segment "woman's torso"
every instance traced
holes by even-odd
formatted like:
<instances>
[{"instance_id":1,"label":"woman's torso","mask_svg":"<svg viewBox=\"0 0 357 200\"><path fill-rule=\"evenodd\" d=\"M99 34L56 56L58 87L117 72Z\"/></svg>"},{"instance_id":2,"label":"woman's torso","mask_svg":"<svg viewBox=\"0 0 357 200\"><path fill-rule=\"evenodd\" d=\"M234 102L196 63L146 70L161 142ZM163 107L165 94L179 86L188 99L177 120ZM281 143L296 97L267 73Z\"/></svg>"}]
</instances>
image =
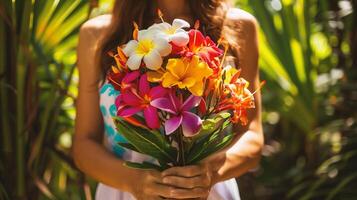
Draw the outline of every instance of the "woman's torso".
<instances>
[{"instance_id":1,"label":"woman's torso","mask_svg":"<svg viewBox=\"0 0 357 200\"><path fill-rule=\"evenodd\" d=\"M106 81L99 89L100 101L100 109L103 117L104 131L105 136L103 144L114 154L119 158L127 161L136 162L141 162L146 161L151 162L155 162L155 159L145 155L120 147L117 143L126 141L122 135L116 131L114 123L112 117L116 115L115 99L119 93L119 92L115 90L113 86ZM214 186L213 186L208 199L213 200L218 200L222 199L229 200L240 200L238 188L235 179L231 179L226 181L218 183ZM109 200L134 199L130 194L120 191L100 183L97 188L96 199L99 200ZM101 33L95 33L98 37L103 36L105 31L109 25L111 16L109 15L105 15L98 17L97 24L103 27ZM228 57L226 64L235 65L235 57Z\"/></svg>"}]
</instances>

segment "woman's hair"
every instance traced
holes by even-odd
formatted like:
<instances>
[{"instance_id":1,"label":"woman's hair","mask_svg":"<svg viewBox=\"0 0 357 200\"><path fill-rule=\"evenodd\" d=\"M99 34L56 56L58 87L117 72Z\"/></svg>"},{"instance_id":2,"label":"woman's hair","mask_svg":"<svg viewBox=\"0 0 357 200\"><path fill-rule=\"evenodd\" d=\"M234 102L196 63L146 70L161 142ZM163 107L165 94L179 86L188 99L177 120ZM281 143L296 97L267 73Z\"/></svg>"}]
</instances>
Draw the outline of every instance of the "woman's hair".
<instances>
[{"instance_id":1,"label":"woman's hair","mask_svg":"<svg viewBox=\"0 0 357 200\"><path fill-rule=\"evenodd\" d=\"M106 75L107 71L113 63L114 59L108 55L108 52L114 50L119 45L127 43L132 38L133 22L137 23L140 29L147 28L154 23L154 19L156 18L156 8L153 6L157 5L153 1L145 0L116 0L115 2L110 26L106 34L99 43L97 50L97 57L96 59L98 64L101 68L104 76ZM227 0L188 0L187 2L189 5L194 19L200 21L200 28L203 33L211 37L215 42L220 38L225 17L228 7Z\"/></svg>"}]
</instances>

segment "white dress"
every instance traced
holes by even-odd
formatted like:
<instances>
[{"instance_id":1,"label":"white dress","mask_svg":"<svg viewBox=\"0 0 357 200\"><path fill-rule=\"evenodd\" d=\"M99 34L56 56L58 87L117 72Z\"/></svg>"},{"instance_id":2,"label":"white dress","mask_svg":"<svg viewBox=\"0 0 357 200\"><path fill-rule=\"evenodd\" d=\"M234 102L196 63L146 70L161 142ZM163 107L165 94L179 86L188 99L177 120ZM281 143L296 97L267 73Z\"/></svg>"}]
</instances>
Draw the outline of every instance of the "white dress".
<instances>
[{"instance_id":1,"label":"white dress","mask_svg":"<svg viewBox=\"0 0 357 200\"><path fill-rule=\"evenodd\" d=\"M114 103L116 96L119 94L110 83L104 83L100 90L100 107L103 117L105 129L106 145L115 155L124 160L135 162L150 161L154 161L151 157L126 149L120 147L116 143L126 140L116 130L112 118L116 113L116 108ZM235 179L230 179L216 184L211 188L208 200L240 200L239 192L237 184ZM98 200L133 200L135 199L130 193L124 192L106 185L102 183L98 183L95 199Z\"/></svg>"}]
</instances>

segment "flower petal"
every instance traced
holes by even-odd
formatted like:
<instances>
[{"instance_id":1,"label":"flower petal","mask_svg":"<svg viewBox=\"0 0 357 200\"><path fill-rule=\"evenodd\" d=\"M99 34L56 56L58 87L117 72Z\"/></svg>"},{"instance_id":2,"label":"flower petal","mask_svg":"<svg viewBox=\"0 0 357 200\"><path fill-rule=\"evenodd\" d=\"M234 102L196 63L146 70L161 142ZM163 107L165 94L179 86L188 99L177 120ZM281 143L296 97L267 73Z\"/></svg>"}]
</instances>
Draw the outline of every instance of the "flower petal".
<instances>
[{"instance_id":1,"label":"flower petal","mask_svg":"<svg viewBox=\"0 0 357 200\"><path fill-rule=\"evenodd\" d=\"M122 109L118 109L117 114L118 116L123 117L128 117L133 115L141 111L141 108L139 107L123 107Z\"/></svg>"},{"instance_id":2,"label":"flower petal","mask_svg":"<svg viewBox=\"0 0 357 200\"><path fill-rule=\"evenodd\" d=\"M138 41L139 41L143 40L148 39L152 40L155 31L152 31L147 29L145 30L146 29L138 31Z\"/></svg>"},{"instance_id":3,"label":"flower petal","mask_svg":"<svg viewBox=\"0 0 357 200\"><path fill-rule=\"evenodd\" d=\"M165 122L165 131L166 135L170 135L172 133L181 125L182 121L182 116L180 115L181 116L176 116L169 119Z\"/></svg>"},{"instance_id":4,"label":"flower petal","mask_svg":"<svg viewBox=\"0 0 357 200\"><path fill-rule=\"evenodd\" d=\"M182 111L187 111L194 107L198 106L198 105L200 102L202 98L198 96L190 95L192 96L189 96L183 104L181 108Z\"/></svg>"},{"instance_id":5,"label":"flower petal","mask_svg":"<svg viewBox=\"0 0 357 200\"><path fill-rule=\"evenodd\" d=\"M154 99L162 97L166 95L167 93L167 89L166 89L161 86L156 86L152 88L151 89L149 93L149 97L150 95L151 99Z\"/></svg>"},{"instance_id":6,"label":"flower petal","mask_svg":"<svg viewBox=\"0 0 357 200\"><path fill-rule=\"evenodd\" d=\"M144 115L147 126L152 129L156 129L160 128L159 118L158 117L157 108L156 108L152 106L148 106L148 107L144 109Z\"/></svg>"},{"instance_id":7,"label":"flower petal","mask_svg":"<svg viewBox=\"0 0 357 200\"><path fill-rule=\"evenodd\" d=\"M133 40L129 41L126 45L123 50L124 54L128 57L133 53L138 45L138 42L136 40Z\"/></svg>"},{"instance_id":8,"label":"flower petal","mask_svg":"<svg viewBox=\"0 0 357 200\"><path fill-rule=\"evenodd\" d=\"M148 71L147 74L149 83L150 82L161 82L163 78L164 73L163 72L155 71Z\"/></svg>"},{"instance_id":9,"label":"flower petal","mask_svg":"<svg viewBox=\"0 0 357 200\"><path fill-rule=\"evenodd\" d=\"M202 96L203 92L204 85L203 83L203 79L202 81L198 81L191 87L187 89L194 95L197 96Z\"/></svg>"},{"instance_id":10,"label":"flower petal","mask_svg":"<svg viewBox=\"0 0 357 200\"><path fill-rule=\"evenodd\" d=\"M187 45L187 44L189 41L189 37L187 32L181 29L178 29L176 33L170 36L170 41L176 45L181 47Z\"/></svg>"},{"instance_id":11,"label":"flower petal","mask_svg":"<svg viewBox=\"0 0 357 200\"><path fill-rule=\"evenodd\" d=\"M138 68L140 67L143 56L135 53L132 53L132 56L131 54L126 64L128 65L129 69L134 70L140 69Z\"/></svg>"},{"instance_id":12,"label":"flower petal","mask_svg":"<svg viewBox=\"0 0 357 200\"><path fill-rule=\"evenodd\" d=\"M189 39L190 37L189 44L189 48L192 49L196 49L194 48L199 47L204 43L205 39L203 35L200 31L193 29L191 29L188 34L189 34Z\"/></svg>"},{"instance_id":13,"label":"flower petal","mask_svg":"<svg viewBox=\"0 0 357 200\"><path fill-rule=\"evenodd\" d=\"M172 25L173 27L177 29L182 28L189 28L190 26L190 24L186 21L182 19L174 19Z\"/></svg>"},{"instance_id":14,"label":"flower petal","mask_svg":"<svg viewBox=\"0 0 357 200\"><path fill-rule=\"evenodd\" d=\"M125 104L133 106L137 106L141 104L141 99L136 95L132 92L131 91L127 91L127 92L121 94L121 99Z\"/></svg>"},{"instance_id":15,"label":"flower petal","mask_svg":"<svg viewBox=\"0 0 357 200\"><path fill-rule=\"evenodd\" d=\"M169 94L169 98L173 107L176 111L177 113L180 109L182 104L182 99L179 99L172 90Z\"/></svg>"},{"instance_id":16,"label":"flower petal","mask_svg":"<svg viewBox=\"0 0 357 200\"><path fill-rule=\"evenodd\" d=\"M195 83L196 82L195 78L189 77L188 77L183 80L179 82L178 81L178 86L180 89L188 87L192 87Z\"/></svg>"},{"instance_id":17,"label":"flower petal","mask_svg":"<svg viewBox=\"0 0 357 200\"><path fill-rule=\"evenodd\" d=\"M177 77L177 76L172 75L170 72L166 72L163 76L162 79L162 83L163 87L166 87L167 88L172 86L176 84L179 80Z\"/></svg>"},{"instance_id":18,"label":"flower petal","mask_svg":"<svg viewBox=\"0 0 357 200\"><path fill-rule=\"evenodd\" d=\"M168 41L160 37L156 37L154 40L155 48L155 50L157 50L161 56L166 56L170 54L172 49L171 45L168 42Z\"/></svg>"},{"instance_id":19,"label":"flower petal","mask_svg":"<svg viewBox=\"0 0 357 200\"><path fill-rule=\"evenodd\" d=\"M152 70L156 70L160 68L162 64L163 61L162 58L159 53L155 50L150 50L152 51L148 54L144 56L144 63L145 63L147 68Z\"/></svg>"},{"instance_id":20,"label":"flower petal","mask_svg":"<svg viewBox=\"0 0 357 200\"><path fill-rule=\"evenodd\" d=\"M118 109L120 105L121 106L122 99L122 95L119 94L115 99L115 104Z\"/></svg>"},{"instance_id":21,"label":"flower petal","mask_svg":"<svg viewBox=\"0 0 357 200\"><path fill-rule=\"evenodd\" d=\"M162 22L164 23L157 23L149 27L148 30L151 31L157 30L161 32L163 32L167 30L172 26L166 22Z\"/></svg>"},{"instance_id":22,"label":"flower petal","mask_svg":"<svg viewBox=\"0 0 357 200\"><path fill-rule=\"evenodd\" d=\"M122 81L122 82L128 84L126 83L130 83L136 79L140 76L140 72L138 71L132 71L134 72L130 72L125 75Z\"/></svg>"},{"instance_id":23,"label":"flower petal","mask_svg":"<svg viewBox=\"0 0 357 200\"><path fill-rule=\"evenodd\" d=\"M174 114L176 114L176 110L174 109L174 105L173 107L171 100L170 102L170 99L166 98L158 98L156 99L151 101L150 104L152 106L164 111Z\"/></svg>"},{"instance_id":24,"label":"flower petal","mask_svg":"<svg viewBox=\"0 0 357 200\"><path fill-rule=\"evenodd\" d=\"M200 117L193 113L189 112L185 111L187 112L183 112L182 119L182 129L184 136L189 137L193 136L197 133L198 133L201 127L202 123Z\"/></svg>"},{"instance_id":25,"label":"flower petal","mask_svg":"<svg viewBox=\"0 0 357 200\"><path fill-rule=\"evenodd\" d=\"M145 74L141 76L139 82L139 92L140 96L142 96L143 98L143 96L148 94L150 91L150 87L149 83L147 79L147 75Z\"/></svg>"},{"instance_id":26,"label":"flower petal","mask_svg":"<svg viewBox=\"0 0 357 200\"><path fill-rule=\"evenodd\" d=\"M169 72L173 75L177 77L179 79L185 75L187 65L186 67L186 64L182 59L174 58L170 59L169 59L167 64L166 67Z\"/></svg>"}]
</instances>

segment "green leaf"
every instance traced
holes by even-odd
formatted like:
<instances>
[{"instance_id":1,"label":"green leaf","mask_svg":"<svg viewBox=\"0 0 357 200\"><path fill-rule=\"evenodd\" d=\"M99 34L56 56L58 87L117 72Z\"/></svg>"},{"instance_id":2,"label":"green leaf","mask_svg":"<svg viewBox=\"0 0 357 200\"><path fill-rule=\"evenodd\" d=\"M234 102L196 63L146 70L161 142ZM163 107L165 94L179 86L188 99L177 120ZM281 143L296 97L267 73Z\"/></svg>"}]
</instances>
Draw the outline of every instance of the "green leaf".
<instances>
[{"instance_id":1,"label":"green leaf","mask_svg":"<svg viewBox=\"0 0 357 200\"><path fill-rule=\"evenodd\" d=\"M217 144L222 138L220 137L225 129L230 123L230 122L227 117L219 127L213 132L202 137L199 141L194 144L192 149L190 151L186 157L187 157L187 163L191 163L195 162L195 160L199 159L207 150L211 146L214 144Z\"/></svg>"},{"instance_id":2,"label":"green leaf","mask_svg":"<svg viewBox=\"0 0 357 200\"><path fill-rule=\"evenodd\" d=\"M125 122L119 118L114 118L115 123L118 130L127 140L130 144L134 146L138 151L144 154L149 155L157 159L161 162L165 162L168 163L176 161L176 152L174 148L170 146L170 145L166 140L160 133L156 131L152 131L135 126Z\"/></svg>"},{"instance_id":3,"label":"green leaf","mask_svg":"<svg viewBox=\"0 0 357 200\"><path fill-rule=\"evenodd\" d=\"M155 170L162 171L165 169L163 168L162 167L148 162L138 163L126 161L124 164L125 166L136 169L147 170Z\"/></svg>"},{"instance_id":4,"label":"green leaf","mask_svg":"<svg viewBox=\"0 0 357 200\"><path fill-rule=\"evenodd\" d=\"M139 151L136 147L129 143L118 142L120 143L116 143L119 145L120 145L120 146L133 151L137 152L141 153L143 153Z\"/></svg>"},{"instance_id":5,"label":"green leaf","mask_svg":"<svg viewBox=\"0 0 357 200\"><path fill-rule=\"evenodd\" d=\"M221 112L223 113L219 113L212 118L211 118L204 120L203 119L201 131L193 137L193 140L198 140L202 138L207 135L211 134L217 130L217 129L221 128L224 123L228 121L227 120L231 115L232 114L225 112Z\"/></svg>"},{"instance_id":6,"label":"green leaf","mask_svg":"<svg viewBox=\"0 0 357 200\"><path fill-rule=\"evenodd\" d=\"M195 158L189 162L189 164L193 164L198 162L216 152L224 148L225 147L232 141L234 134L229 134L225 136L224 136L222 140L220 142L216 143L214 142L207 145L203 152L200 154Z\"/></svg>"}]
</instances>

